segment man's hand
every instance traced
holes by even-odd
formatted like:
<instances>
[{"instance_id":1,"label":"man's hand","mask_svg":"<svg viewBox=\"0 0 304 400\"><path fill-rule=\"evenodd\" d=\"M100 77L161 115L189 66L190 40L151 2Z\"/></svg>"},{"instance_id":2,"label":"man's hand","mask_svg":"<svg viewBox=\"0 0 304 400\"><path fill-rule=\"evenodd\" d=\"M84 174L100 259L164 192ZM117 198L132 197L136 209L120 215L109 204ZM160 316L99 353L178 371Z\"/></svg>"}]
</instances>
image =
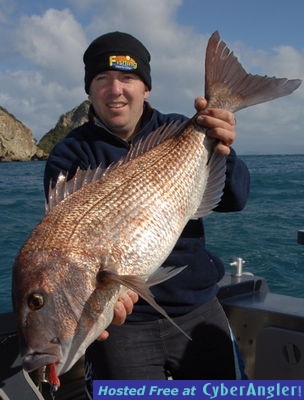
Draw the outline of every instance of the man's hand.
<instances>
[{"instance_id":1,"label":"man's hand","mask_svg":"<svg viewBox=\"0 0 304 400\"><path fill-rule=\"evenodd\" d=\"M230 152L230 146L234 141L236 137L236 133L235 128L236 122L233 113L224 109L214 108L207 109L207 101L204 97L199 97L195 99L195 107L198 113L196 120L199 125L207 129L206 134L211 137L220 141L216 144L215 151L223 155L228 155Z\"/></svg>"},{"instance_id":2,"label":"man's hand","mask_svg":"<svg viewBox=\"0 0 304 400\"><path fill-rule=\"evenodd\" d=\"M117 325L122 325L125 321L128 315L132 313L134 304L138 301L138 295L134 292L130 290L129 291L122 293L116 303L114 310L114 316L112 322L112 324ZM108 331L103 331L100 335L97 340L102 341L106 340L107 339L109 335Z\"/></svg>"}]
</instances>

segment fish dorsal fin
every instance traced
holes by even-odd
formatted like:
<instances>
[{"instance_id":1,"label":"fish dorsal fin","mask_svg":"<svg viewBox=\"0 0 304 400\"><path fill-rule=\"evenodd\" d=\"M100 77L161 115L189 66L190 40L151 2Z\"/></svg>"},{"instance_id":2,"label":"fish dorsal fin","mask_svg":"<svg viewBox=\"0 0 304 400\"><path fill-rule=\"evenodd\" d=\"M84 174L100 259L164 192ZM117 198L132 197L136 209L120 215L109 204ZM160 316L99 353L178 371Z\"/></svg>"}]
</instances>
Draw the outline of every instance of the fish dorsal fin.
<instances>
[{"instance_id":1,"label":"fish dorsal fin","mask_svg":"<svg viewBox=\"0 0 304 400\"><path fill-rule=\"evenodd\" d=\"M120 160L116 163L112 165L108 168L107 172L118 167L123 164L124 164L133 159L138 157L153 148L160 144L170 137L176 136L183 131L185 127L190 121L175 120L168 123L162 125L147 136L139 140L134 144L131 147L127 155Z\"/></svg>"},{"instance_id":2,"label":"fish dorsal fin","mask_svg":"<svg viewBox=\"0 0 304 400\"><path fill-rule=\"evenodd\" d=\"M207 167L209 170L209 175L207 181L206 186L201 203L197 210L193 216L192 219L203 217L210 213L218 204L220 202L225 184L226 174L226 157L214 152L211 157L208 163Z\"/></svg>"},{"instance_id":3,"label":"fish dorsal fin","mask_svg":"<svg viewBox=\"0 0 304 400\"><path fill-rule=\"evenodd\" d=\"M166 124L164 124L144 138L132 145L126 156L121 158L118 162L111 164L106 168L100 166L94 169L81 170L79 167L74 176L68 180L67 176L61 172L58 177L54 188L52 183L50 184L48 200L45 205L45 212L47 213L59 203L85 185L98 180L120 166L137 157L161 143L168 138L179 134L188 122L186 121L175 120Z\"/></svg>"},{"instance_id":4,"label":"fish dorsal fin","mask_svg":"<svg viewBox=\"0 0 304 400\"><path fill-rule=\"evenodd\" d=\"M298 79L289 80L285 78L280 78L256 75L253 75L246 72L232 51L230 51L225 42L221 41L220 37L218 32L214 32L208 42L206 53L205 70L205 96L208 101L208 107L213 107L224 108L234 112L243 108L275 99L290 94L299 87L302 81Z\"/></svg>"},{"instance_id":5,"label":"fish dorsal fin","mask_svg":"<svg viewBox=\"0 0 304 400\"><path fill-rule=\"evenodd\" d=\"M106 169L100 166L96 168L84 170L77 168L75 175L70 179L68 180L67 176L61 172L60 173L55 184L54 188L51 182L50 184L49 191L48 200L45 205L45 212L48 213L52 209L59 203L70 195L78 190L85 185L92 182L96 181L102 177L106 173Z\"/></svg>"}]
</instances>

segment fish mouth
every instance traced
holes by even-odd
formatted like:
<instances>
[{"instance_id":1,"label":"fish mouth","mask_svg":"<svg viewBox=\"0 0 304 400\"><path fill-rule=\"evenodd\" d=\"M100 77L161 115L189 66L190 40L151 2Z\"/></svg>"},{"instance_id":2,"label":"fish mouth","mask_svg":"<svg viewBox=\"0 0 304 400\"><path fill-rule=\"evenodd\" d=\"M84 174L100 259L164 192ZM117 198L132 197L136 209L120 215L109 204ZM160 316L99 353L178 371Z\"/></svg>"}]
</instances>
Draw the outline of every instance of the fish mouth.
<instances>
[{"instance_id":1,"label":"fish mouth","mask_svg":"<svg viewBox=\"0 0 304 400\"><path fill-rule=\"evenodd\" d=\"M50 364L58 364L59 362L58 356L53 354L33 352L33 353L26 354L23 358L23 367L27 372L31 372L35 370Z\"/></svg>"}]
</instances>

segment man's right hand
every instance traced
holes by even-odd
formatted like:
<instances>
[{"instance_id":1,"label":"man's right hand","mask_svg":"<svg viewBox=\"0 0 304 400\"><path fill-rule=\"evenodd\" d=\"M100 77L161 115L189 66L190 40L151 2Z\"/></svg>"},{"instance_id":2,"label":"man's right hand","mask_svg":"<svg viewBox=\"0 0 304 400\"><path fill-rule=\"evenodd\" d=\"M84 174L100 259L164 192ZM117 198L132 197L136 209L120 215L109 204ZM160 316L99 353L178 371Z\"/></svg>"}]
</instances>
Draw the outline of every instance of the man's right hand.
<instances>
[{"instance_id":1,"label":"man's right hand","mask_svg":"<svg viewBox=\"0 0 304 400\"><path fill-rule=\"evenodd\" d=\"M112 322L112 324L117 325L122 325L125 321L128 315L132 314L134 304L138 301L139 297L136 293L130 290L127 291L122 293L119 297L114 308L114 316ZM106 329L105 331L101 333L97 340L102 341L106 340L109 336L109 333Z\"/></svg>"}]
</instances>

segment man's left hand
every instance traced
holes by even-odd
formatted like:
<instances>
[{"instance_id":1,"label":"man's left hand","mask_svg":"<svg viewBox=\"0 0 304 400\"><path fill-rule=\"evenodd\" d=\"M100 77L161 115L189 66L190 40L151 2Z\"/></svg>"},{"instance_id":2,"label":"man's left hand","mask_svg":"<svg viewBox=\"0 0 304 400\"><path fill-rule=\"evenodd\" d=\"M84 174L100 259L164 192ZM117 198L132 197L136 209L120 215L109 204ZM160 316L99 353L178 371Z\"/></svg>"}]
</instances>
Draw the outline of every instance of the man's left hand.
<instances>
[{"instance_id":1,"label":"man's left hand","mask_svg":"<svg viewBox=\"0 0 304 400\"><path fill-rule=\"evenodd\" d=\"M216 108L207 108L208 104L206 99L202 97L195 98L195 107L198 113L196 118L196 122L202 127L207 129L206 133L208 136L218 140L218 142L215 147L215 151L223 155L228 155L230 152L230 146L234 141L236 137L236 133L235 128L236 122L233 113L227 110Z\"/></svg>"}]
</instances>

